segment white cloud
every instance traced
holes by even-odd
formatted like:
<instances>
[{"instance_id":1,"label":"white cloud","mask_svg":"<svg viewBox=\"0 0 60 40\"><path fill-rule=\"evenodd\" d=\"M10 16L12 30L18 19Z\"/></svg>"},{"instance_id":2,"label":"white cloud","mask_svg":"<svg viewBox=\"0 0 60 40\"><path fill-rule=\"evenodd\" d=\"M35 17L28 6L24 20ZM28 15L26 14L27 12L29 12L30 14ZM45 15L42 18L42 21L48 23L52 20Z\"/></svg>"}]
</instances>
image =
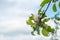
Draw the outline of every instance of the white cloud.
<instances>
[{"instance_id":1,"label":"white cloud","mask_svg":"<svg viewBox=\"0 0 60 40\"><path fill-rule=\"evenodd\" d=\"M23 8L28 8L26 9L30 8L34 8L38 6L39 6L42 1L43 0L2 0L1 3L3 5L0 6L3 10L3 7L5 9L10 7L14 7Z\"/></svg>"},{"instance_id":2,"label":"white cloud","mask_svg":"<svg viewBox=\"0 0 60 40\"><path fill-rule=\"evenodd\" d=\"M12 15L18 15L21 14L19 15L23 14L23 15L27 14L25 15L33 13L34 11L22 9L18 9L14 7L10 7L12 8L8 8L2 11L5 11L1 13L3 13L9 15L9 14Z\"/></svg>"},{"instance_id":3,"label":"white cloud","mask_svg":"<svg viewBox=\"0 0 60 40\"><path fill-rule=\"evenodd\" d=\"M6 2L10 2L8 3L14 2L19 5L30 6L30 7L39 5L42 1L43 0L6 0Z\"/></svg>"},{"instance_id":4,"label":"white cloud","mask_svg":"<svg viewBox=\"0 0 60 40\"><path fill-rule=\"evenodd\" d=\"M17 30L23 28L23 30L26 26L26 18L21 18L17 19L10 19L12 20L5 19L5 22L4 19L1 23L0 21L0 32L4 32L9 31ZM2 30L3 31L1 31L1 30Z\"/></svg>"},{"instance_id":5,"label":"white cloud","mask_svg":"<svg viewBox=\"0 0 60 40\"><path fill-rule=\"evenodd\" d=\"M3 3L1 6L3 5L3 7L0 11L1 14L6 15L20 15L18 14L22 15L21 14L23 15L24 12L26 15L31 13L36 13L38 11L35 12L35 11L37 7L35 6L39 6L42 1L43 0L4 0L6 1L2 0L2 4ZM13 4L13 5L12 6L12 4ZM5 6L6 6L6 7L5 8ZM0 7L0 8L1 8L2 7ZM4 9L3 10L3 8L4 8Z\"/></svg>"},{"instance_id":6,"label":"white cloud","mask_svg":"<svg viewBox=\"0 0 60 40\"><path fill-rule=\"evenodd\" d=\"M44 38L40 36L36 36L28 35L24 35L12 36L6 36L0 35L0 40L49 40L49 38Z\"/></svg>"}]
</instances>

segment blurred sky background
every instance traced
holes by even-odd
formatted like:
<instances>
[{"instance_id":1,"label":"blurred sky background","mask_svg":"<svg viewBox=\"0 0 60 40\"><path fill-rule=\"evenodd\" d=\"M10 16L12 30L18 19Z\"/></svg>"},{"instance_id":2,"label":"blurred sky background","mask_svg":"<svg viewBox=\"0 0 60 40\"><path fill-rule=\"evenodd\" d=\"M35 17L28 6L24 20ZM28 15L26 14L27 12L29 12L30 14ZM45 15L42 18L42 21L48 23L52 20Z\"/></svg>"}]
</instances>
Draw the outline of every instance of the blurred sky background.
<instances>
[{"instance_id":1,"label":"blurred sky background","mask_svg":"<svg viewBox=\"0 0 60 40\"><path fill-rule=\"evenodd\" d=\"M31 35L32 28L30 27L26 23L27 18L31 15L32 12L33 14L37 14L38 10L40 6L40 4L43 0L0 0L0 40L49 40L49 37L42 37L42 35L41 36L37 35L37 36L33 36ZM54 15L52 15L53 14L52 10L49 9L49 11L47 11L47 15L48 17L54 16ZM51 21L48 24L52 26L55 26L54 23ZM52 14L49 14L49 13L52 13ZM48 12L50 12L48 13ZM51 5L50 5L51 6Z\"/></svg>"}]
</instances>

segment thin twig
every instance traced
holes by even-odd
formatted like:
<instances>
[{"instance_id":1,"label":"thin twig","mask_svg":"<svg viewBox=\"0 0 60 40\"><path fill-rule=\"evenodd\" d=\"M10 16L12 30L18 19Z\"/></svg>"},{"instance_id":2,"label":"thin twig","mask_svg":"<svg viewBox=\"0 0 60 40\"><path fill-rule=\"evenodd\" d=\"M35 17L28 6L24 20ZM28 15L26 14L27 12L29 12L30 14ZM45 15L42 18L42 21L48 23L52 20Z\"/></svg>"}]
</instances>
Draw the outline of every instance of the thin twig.
<instances>
[{"instance_id":1,"label":"thin twig","mask_svg":"<svg viewBox=\"0 0 60 40\"><path fill-rule=\"evenodd\" d=\"M46 12L48 9L50 5L52 0L50 0L50 1L44 13L46 13Z\"/></svg>"}]
</instances>

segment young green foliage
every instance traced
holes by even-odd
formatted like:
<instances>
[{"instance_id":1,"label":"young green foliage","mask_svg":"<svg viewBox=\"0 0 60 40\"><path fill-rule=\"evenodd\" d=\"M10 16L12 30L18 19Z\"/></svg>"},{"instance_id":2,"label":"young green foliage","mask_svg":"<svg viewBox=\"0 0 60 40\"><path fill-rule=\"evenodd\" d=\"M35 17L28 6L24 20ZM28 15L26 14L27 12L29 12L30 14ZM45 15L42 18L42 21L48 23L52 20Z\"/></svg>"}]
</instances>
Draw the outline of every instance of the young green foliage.
<instances>
[{"instance_id":1,"label":"young green foliage","mask_svg":"<svg viewBox=\"0 0 60 40\"><path fill-rule=\"evenodd\" d=\"M50 26L47 24L45 23L47 22L51 19L47 17L46 14L47 9L48 9L51 2L52 1L54 3L52 8L53 10L53 12L57 12L56 2L59 0L43 0L43 1L40 5L41 8L38 10L38 15L37 19L39 20L35 20L34 17L33 13L26 22L26 23L32 27L33 31L31 32L33 36L34 35L34 31L36 31L39 36L40 34L40 30L44 36L49 36L49 33L54 33L55 29ZM46 10L42 10L42 8L47 4L49 5L47 7ZM55 19L59 21L60 19L59 17L55 17ZM58 5L60 9L60 1L58 4ZM39 29L42 28L42 31ZM48 18L45 18L46 17Z\"/></svg>"},{"instance_id":2,"label":"young green foliage","mask_svg":"<svg viewBox=\"0 0 60 40\"><path fill-rule=\"evenodd\" d=\"M51 18L46 18L42 21L44 22L48 22L50 19Z\"/></svg>"},{"instance_id":3,"label":"young green foliage","mask_svg":"<svg viewBox=\"0 0 60 40\"><path fill-rule=\"evenodd\" d=\"M55 19L59 21L60 21L60 17L59 16L58 17L59 13L55 15Z\"/></svg>"},{"instance_id":4,"label":"young green foliage","mask_svg":"<svg viewBox=\"0 0 60 40\"><path fill-rule=\"evenodd\" d=\"M43 0L43 1L40 6L43 7L48 3L51 1L49 0Z\"/></svg>"},{"instance_id":5,"label":"young green foliage","mask_svg":"<svg viewBox=\"0 0 60 40\"><path fill-rule=\"evenodd\" d=\"M56 2L58 0L53 0L51 1Z\"/></svg>"},{"instance_id":6,"label":"young green foliage","mask_svg":"<svg viewBox=\"0 0 60 40\"><path fill-rule=\"evenodd\" d=\"M45 18L45 17L40 20L42 21L38 22L35 22L34 17L34 15L31 15L27 21L26 21L28 25L30 25L32 27L33 31L31 32L33 36L34 35L34 31L36 31L39 36L40 34L40 28L43 28L42 33L44 36L48 36L50 32L53 33L54 33L54 28L52 31L52 28L48 25L44 23L47 22L51 19L49 18ZM41 20L44 19L43 21ZM42 15L42 17L43 17L43 16ZM34 22L33 23L33 21L34 21Z\"/></svg>"},{"instance_id":7,"label":"young green foliage","mask_svg":"<svg viewBox=\"0 0 60 40\"><path fill-rule=\"evenodd\" d=\"M58 4L58 5L60 9L60 1Z\"/></svg>"},{"instance_id":8,"label":"young green foliage","mask_svg":"<svg viewBox=\"0 0 60 40\"><path fill-rule=\"evenodd\" d=\"M49 36L49 32L45 29L42 29L42 34L45 36Z\"/></svg>"},{"instance_id":9,"label":"young green foliage","mask_svg":"<svg viewBox=\"0 0 60 40\"><path fill-rule=\"evenodd\" d=\"M56 4L55 5L54 3L52 8L55 13L57 11Z\"/></svg>"},{"instance_id":10,"label":"young green foliage","mask_svg":"<svg viewBox=\"0 0 60 40\"><path fill-rule=\"evenodd\" d=\"M56 20L60 21L60 17L55 17Z\"/></svg>"}]
</instances>

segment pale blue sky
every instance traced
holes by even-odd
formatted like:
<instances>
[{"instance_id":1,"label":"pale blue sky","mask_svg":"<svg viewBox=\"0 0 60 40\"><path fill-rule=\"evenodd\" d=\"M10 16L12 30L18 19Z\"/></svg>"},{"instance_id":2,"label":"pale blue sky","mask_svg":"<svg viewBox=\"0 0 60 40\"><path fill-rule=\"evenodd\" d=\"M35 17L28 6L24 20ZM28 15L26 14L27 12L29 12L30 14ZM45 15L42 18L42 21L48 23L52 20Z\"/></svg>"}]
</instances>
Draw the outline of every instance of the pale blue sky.
<instances>
[{"instance_id":1,"label":"pale blue sky","mask_svg":"<svg viewBox=\"0 0 60 40\"><path fill-rule=\"evenodd\" d=\"M30 27L26 23L27 18L31 15L32 12L33 14L37 14L39 7L40 7L40 4L42 2L42 0L0 0L0 40L39 40L40 38L41 40L48 40L49 39L49 37L47 38L46 37L42 37L42 35L40 36L37 35L37 36L33 36L31 35L32 28ZM47 14L50 17L53 16L52 12L53 13L50 9L50 7L49 10L47 11ZM52 23L52 21L51 21L48 24L52 26L56 26ZM51 6L51 5L50 5ZM50 14L51 13L51 14Z\"/></svg>"}]
</instances>

